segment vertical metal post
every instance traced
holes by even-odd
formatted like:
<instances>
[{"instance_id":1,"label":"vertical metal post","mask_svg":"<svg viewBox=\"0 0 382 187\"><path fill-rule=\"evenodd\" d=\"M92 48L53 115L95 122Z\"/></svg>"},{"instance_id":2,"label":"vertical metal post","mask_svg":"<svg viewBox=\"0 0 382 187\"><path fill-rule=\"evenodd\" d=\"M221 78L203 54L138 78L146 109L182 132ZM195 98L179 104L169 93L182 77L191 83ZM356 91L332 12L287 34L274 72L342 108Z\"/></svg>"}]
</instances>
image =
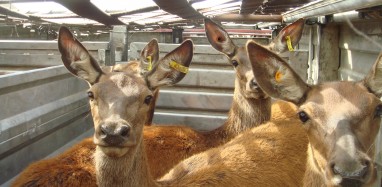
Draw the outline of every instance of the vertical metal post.
<instances>
[{"instance_id":1,"label":"vertical metal post","mask_svg":"<svg viewBox=\"0 0 382 187\"><path fill-rule=\"evenodd\" d=\"M183 35L182 37L183 33L183 30L185 29L181 29L177 28L178 29L173 29L172 32L172 37L173 43L182 43L183 41Z\"/></svg>"},{"instance_id":2,"label":"vertical metal post","mask_svg":"<svg viewBox=\"0 0 382 187\"><path fill-rule=\"evenodd\" d=\"M316 28L317 42L314 54L315 54L315 56L313 62L312 61L313 67L313 83L316 84L319 82L320 65L319 63L320 57L321 37L321 25L319 24L316 25Z\"/></svg>"},{"instance_id":3,"label":"vertical metal post","mask_svg":"<svg viewBox=\"0 0 382 187\"><path fill-rule=\"evenodd\" d=\"M127 61L127 49L128 51L127 44L127 26L121 25L117 25L119 26L114 26L112 31L110 34L110 41L109 45L110 53L110 60L108 65L114 65L119 62L123 61Z\"/></svg>"},{"instance_id":4,"label":"vertical metal post","mask_svg":"<svg viewBox=\"0 0 382 187\"><path fill-rule=\"evenodd\" d=\"M309 29L309 35L308 52L308 65L307 76L308 74L307 80L308 84L312 84L314 83L313 76L313 26L310 26Z\"/></svg>"}]
</instances>

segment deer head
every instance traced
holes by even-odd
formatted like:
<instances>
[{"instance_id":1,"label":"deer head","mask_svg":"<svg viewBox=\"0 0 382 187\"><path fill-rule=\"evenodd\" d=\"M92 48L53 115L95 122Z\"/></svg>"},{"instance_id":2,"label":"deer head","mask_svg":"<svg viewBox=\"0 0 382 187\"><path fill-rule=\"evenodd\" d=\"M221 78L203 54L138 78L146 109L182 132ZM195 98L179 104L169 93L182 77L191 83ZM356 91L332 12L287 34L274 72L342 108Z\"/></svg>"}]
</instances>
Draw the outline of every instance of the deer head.
<instances>
[{"instance_id":1,"label":"deer head","mask_svg":"<svg viewBox=\"0 0 382 187\"><path fill-rule=\"evenodd\" d=\"M376 169L373 161L375 152L375 147L374 142L380 127L382 108L382 104L380 100L382 93L382 53L378 58L373 68L364 80L356 82L344 81L323 83L318 85L308 85L290 68L286 62L277 55L254 42L248 42L247 47L249 58L252 64L254 74L259 85L266 93L272 97L278 98L292 102L299 107L298 115L302 124L306 130L310 143L310 148L309 152L311 161L308 163L319 172L324 183L329 186L346 186L349 184L358 184L355 186L360 186L367 185L375 181Z\"/></svg>"},{"instance_id":2,"label":"deer head","mask_svg":"<svg viewBox=\"0 0 382 187\"><path fill-rule=\"evenodd\" d=\"M142 132L143 126L146 121L146 113L149 112L149 105L152 99L154 90L160 87L177 83L187 74L183 69L187 69L191 62L193 53L193 45L191 41L187 40L178 47L161 59L148 71L145 66L139 65L141 73L112 71L108 72L102 71L97 62L71 33L67 28L61 27L59 33L58 46L61 53L63 62L66 68L74 75L88 82L91 88L87 91L88 95L95 128L94 141L97 146L107 155L111 157L119 157L124 155L142 141Z\"/></svg>"},{"instance_id":3,"label":"deer head","mask_svg":"<svg viewBox=\"0 0 382 187\"><path fill-rule=\"evenodd\" d=\"M248 58L247 51L245 46L240 47L236 46L230 38L227 32L220 26L209 19L205 19L205 29L207 37L210 43L215 49L224 54L228 57L232 65L235 69L236 75L236 82L235 88L240 89L243 94L246 98L253 98L258 99L267 97L264 93L258 86L256 80L253 75L251 64ZM298 43L301 37L304 24L304 19L299 19L299 20L287 26L281 30L279 34L269 45L265 46L267 48L278 53L283 52L287 50L287 41L286 37L289 36L291 43L294 47Z\"/></svg>"},{"instance_id":4,"label":"deer head","mask_svg":"<svg viewBox=\"0 0 382 187\"><path fill-rule=\"evenodd\" d=\"M154 38L144 47L140 54L140 56L139 60L133 61L126 63L117 64L113 66L105 66L101 68L105 72L127 72L144 74L151 70L153 66L155 66L159 59L159 50L158 41ZM147 113L147 120L145 124L149 127L151 125L154 117L154 112L156 104L156 101L159 95L159 89L157 89L153 91L153 96L152 100L149 105L149 113Z\"/></svg>"}]
</instances>

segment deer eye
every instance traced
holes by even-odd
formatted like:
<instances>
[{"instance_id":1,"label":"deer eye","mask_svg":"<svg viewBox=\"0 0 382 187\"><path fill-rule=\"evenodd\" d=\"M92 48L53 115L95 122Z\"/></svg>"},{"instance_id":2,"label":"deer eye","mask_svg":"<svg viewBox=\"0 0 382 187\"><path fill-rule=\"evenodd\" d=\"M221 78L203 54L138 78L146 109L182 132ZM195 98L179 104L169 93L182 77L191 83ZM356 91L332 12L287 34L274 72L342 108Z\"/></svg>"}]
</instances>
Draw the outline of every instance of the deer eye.
<instances>
[{"instance_id":1,"label":"deer eye","mask_svg":"<svg viewBox=\"0 0 382 187\"><path fill-rule=\"evenodd\" d=\"M154 96L149 95L147 96L146 97L144 101L145 104L149 105L153 97Z\"/></svg>"},{"instance_id":2,"label":"deer eye","mask_svg":"<svg viewBox=\"0 0 382 187\"><path fill-rule=\"evenodd\" d=\"M298 112L299 119L304 123L310 119L308 115L303 111L299 111L301 112Z\"/></svg>"},{"instance_id":3,"label":"deer eye","mask_svg":"<svg viewBox=\"0 0 382 187\"><path fill-rule=\"evenodd\" d=\"M232 64L235 68L236 67L240 64L235 60L232 60Z\"/></svg>"},{"instance_id":4,"label":"deer eye","mask_svg":"<svg viewBox=\"0 0 382 187\"><path fill-rule=\"evenodd\" d=\"M93 100L94 99L94 95L92 91L88 91L87 94L90 100Z\"/></svg>"},{"instance_id":5,"label":"deer eye","mask_svg":"<svg viewBox=\"0 0 382 187\"><path fill-rule=\"evenodd\" d=\"M382 117L382 105L378 105L375 110L375 117Z\"/></svg>"}]
</instances>

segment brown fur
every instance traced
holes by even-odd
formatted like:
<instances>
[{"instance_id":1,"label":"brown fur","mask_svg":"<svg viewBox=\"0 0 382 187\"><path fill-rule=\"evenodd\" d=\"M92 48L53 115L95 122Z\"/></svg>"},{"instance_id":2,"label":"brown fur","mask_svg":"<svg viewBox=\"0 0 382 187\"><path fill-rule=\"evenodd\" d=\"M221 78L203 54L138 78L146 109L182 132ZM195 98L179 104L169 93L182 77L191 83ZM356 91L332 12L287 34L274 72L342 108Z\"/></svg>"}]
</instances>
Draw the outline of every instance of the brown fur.
<instances>
[{"instance_id":1,"label":"brown fur","mask_svg":"<svg viewBox=\"0 0 382 187\"><path fill-rule=\"evenodd\" d=\"M62 186L96 186L95 169L93 165L93 154L95 150L95 146L92 139L88 138L76 145L66 151L58 156L31 164L24 171L12 185L13 186ZM82 156L87 154L87 157ZM65 178L65 181L61 180Z\"/></svg>"},{"instance_id":2,"label":"brown fur","mask_svg":"<svg viewBox=\"0 0 382 187\"><path fill-rule=\"evenodd\" d=\"M258 127L256 127L236 137L226 144L221 146L193 156L183 161L172 169L171 171L160 180L160 185L179 186L277 186L302 186L302 179L304 175L305 167L307 145L308 141L304 131L296 115L295 107L290 108L290 104L280 103L275 103L272 108L273 112L287 116L295 116L290 118L277 117L273 120ZM290 114L284 112L291 112Z\"/></svg>"}]
</instances>

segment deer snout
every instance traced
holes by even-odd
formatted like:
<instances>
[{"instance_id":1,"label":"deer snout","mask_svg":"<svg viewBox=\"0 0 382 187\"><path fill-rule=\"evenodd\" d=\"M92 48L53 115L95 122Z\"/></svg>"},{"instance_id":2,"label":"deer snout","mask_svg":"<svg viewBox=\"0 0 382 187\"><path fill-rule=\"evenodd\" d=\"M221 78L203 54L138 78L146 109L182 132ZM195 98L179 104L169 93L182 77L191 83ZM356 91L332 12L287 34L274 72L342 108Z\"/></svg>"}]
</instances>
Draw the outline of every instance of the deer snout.
<instances>
[{"instance_id":1,"label":"deer snout","mask_svg":"<svg viewBox=\"0 0 382 187\"><path fill-rule=\"evenodd\" d=\"M351 181L355 181L362 182L362 183L367 181L368 177L370 174L371 164L370 160L366 159L367 158L363 158L361 159L350 161L334 161L330 163L332 173L335 175L340 176L342 179L341 185L347 183Z\"/></svg>"},{"instance_id":2,"label":"deer snout","mask_svg":"<svg viewBox=\"0 0 382 187\"><path fill-rule=\"evenodd\" d=\"M100 140L102 141L109 146L119 146L123 144L129 138L130 134L130 127L128 124L122 123L116 123L112 124L108 123L102 123L104 124L100 124L99 135Z\"/></svg>"},{"instance_id":3,"label":"deer snout","mask_svg":"<svg viewBox=\"0 0 382 187\"><path fill-rule=\"evenodd\" d=\"M258 89L259 87L255 79L251 79L249 83L250 90L251 89Z\"/></svg>"}]
</instances>

